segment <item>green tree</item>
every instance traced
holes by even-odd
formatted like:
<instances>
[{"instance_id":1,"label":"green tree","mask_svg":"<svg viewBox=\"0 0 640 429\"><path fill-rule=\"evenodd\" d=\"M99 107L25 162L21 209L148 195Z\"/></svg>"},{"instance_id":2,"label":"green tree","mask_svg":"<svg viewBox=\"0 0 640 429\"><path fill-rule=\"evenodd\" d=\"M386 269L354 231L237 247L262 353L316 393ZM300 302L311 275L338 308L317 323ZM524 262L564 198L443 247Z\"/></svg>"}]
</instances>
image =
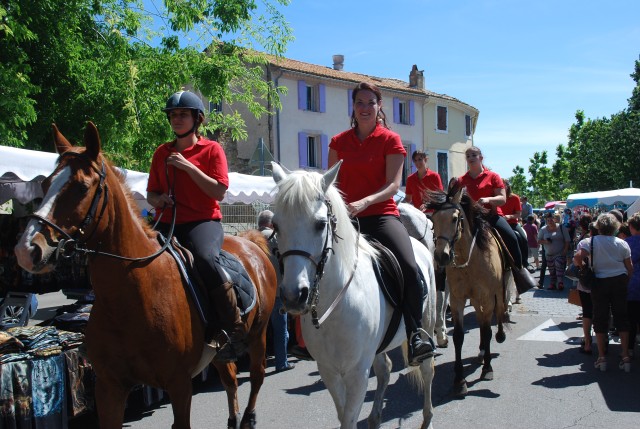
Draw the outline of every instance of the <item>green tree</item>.
<instances>
[{"instance_id":1,"label":"green tree","mask_svg":"<svg viewBox=\"0 0 640 429\"><path fill-rule=\"evenodd\" d=\"M525 174L524 169L518 165L511 171L515 174L508 179L511 185L512 192L520 196L529 196L530 192L528 191L527 182Z\"/></svg>"},{"instance_id":2,"label":"green tree","mask_svg":"<svg viewBox=\"0 0 640 429\"><path fill-rule=\"evenodd\" d=\"M266 0L258 5L254 0L166 0L160 5L140 0L5 0L0 8L0 131L5 139L2 144L51 151L50 124L55 121L61 130L73 140L80 141L86 120L94 121L100 130L105 152L117 165L144 171L148 168L152 152L159 143L173 138L161 109L170 94L189 84L207 99L228 105L243 103L257 116L268 113L265 105L279 105L278 89L264 79L265 53L281 56L292 34L278 8L290 0ZM208 115L207 131L225 133L234 139L246 138L244 123L236 111ZM157 11L144 10L145 4L158 7Z\"/></svg>"}]
</instances>

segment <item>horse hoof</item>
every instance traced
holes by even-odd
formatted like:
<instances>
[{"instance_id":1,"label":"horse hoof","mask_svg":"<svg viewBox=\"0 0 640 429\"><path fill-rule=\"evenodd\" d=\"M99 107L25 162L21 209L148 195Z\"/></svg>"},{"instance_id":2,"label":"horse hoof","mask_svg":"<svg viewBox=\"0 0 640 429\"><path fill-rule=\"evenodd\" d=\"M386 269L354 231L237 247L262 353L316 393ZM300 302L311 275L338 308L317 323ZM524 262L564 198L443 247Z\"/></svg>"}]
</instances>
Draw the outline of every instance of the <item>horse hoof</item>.
<instances>
[{"instance_id":1,"label":"horse hoof","mask_svg":"<svg viewBox=\"0 0 640 429\"><path fill-rule=\"evenodd\" d=\"M447 348L448 346L448 338L446 337L442 338L438 337L437 340L437 346L441 348Z\"/></svg>"},{"instance_id":2,"label":"horse hoof","mask_svg":"<svg viewBox=\"0 0 640 429\"><path fill-rule=\"evenodd\" d=\"M255 409L254 411L248 412L245 411L245 413L242 419L240 427L242 429L255 429L256 427L256 414Z\"/></svg>"},{"instance_id":3,"label":"horse hoof","mask_svg":"<svg viewBox=\"0 0 640 429\"><path fill-rule=\"evenodd\" d=\"M238 421L239 423L240 414L237 414L236 416L228 418L228 422L227 429L239 429Z\"/></svg>"},{"instance_id":4,"label":"horse hoof","mask_svg":"<svg viewBox=\"0 0 640 429\"><path fill-rule=\"evenodd\" d=\"M497 342L499 343L503 343L505 341L506 337L505 333L503 332L497 332L495 337Z\"/></svg>"},{"instance_id":5,"label":"horse hoof","mask_svg":"<svg viewBox=\"0 0 640 429\"><path fill-rule=\"evenodd\" d=\"M457 383L454 383L453 393L455 397L458 397L463 398L467 395L468 391L466 379L461 381Z\"/></svg>"},{"instance_id":6,"label":"horse hoof","mask_svg":"<svg viewBox=\"0 0 640 429\"><path fill-rule=\"evenodd\" d=\"M483 370L481 374L481 379L486 381L490 381L493 380L494 376L493 370L489 370L485 371Z\"/></svg>"}]
</instances>

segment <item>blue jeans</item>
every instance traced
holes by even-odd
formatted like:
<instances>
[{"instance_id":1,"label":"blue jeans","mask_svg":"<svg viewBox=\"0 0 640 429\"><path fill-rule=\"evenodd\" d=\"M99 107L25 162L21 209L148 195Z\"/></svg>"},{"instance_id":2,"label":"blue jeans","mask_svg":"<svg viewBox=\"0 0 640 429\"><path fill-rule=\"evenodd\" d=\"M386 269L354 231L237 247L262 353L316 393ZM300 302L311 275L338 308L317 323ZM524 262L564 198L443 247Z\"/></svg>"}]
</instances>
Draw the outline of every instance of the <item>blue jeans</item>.
<instances>
[{"instance_id":1,"label":"blue jeans","mask_svg":"<svg viewBox=\"0 0 640 429\"><path fill-rule=\"evenodd\" d=\"M275 302L270 318L273 332L273 344L275 359L275 367L277 371L287 366L287 347L289 338L289 334L287 324L287 314L280 314L279 311L283 304L281 298L277 295Z\"/></svg>"}]
</instances>

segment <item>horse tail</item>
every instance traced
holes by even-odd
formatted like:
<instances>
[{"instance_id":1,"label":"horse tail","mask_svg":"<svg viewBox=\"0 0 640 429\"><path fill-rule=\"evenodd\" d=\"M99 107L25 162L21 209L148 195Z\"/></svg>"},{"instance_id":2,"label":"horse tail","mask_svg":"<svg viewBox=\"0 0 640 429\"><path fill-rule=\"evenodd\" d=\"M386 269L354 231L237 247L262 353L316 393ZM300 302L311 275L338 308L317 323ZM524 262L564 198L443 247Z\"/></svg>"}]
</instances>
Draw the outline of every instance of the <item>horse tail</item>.
<instances>
[{"instance_id":1,"label":"horse tail","mask_svg":"<svg viewBox=\"0 0 640 429\"><path fill-rule=\"evenodd\" d=\"M270 257L271 253L266 237L259 231L255 229L243 231L238 234L238 235L243 238L254 243L264 252L267 257Z\"/></svg>"}]
</instances>

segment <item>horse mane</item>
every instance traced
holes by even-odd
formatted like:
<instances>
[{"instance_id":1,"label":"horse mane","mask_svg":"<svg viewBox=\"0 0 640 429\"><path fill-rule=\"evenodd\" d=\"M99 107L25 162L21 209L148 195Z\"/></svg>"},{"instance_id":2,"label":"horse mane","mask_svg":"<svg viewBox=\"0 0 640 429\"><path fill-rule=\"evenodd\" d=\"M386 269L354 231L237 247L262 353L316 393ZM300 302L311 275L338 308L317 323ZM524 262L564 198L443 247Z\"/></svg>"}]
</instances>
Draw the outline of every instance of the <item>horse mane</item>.
<instances>
[{"instance_id":1,"label":"horse mane","mask_svg":"<svg viewBox=\"0 0 640 429\"><path fill-rule=\"evenodd\" d=\"M460 203L473 235L477 232L476 245L480 250L487 250L489 241L491 238L491 227L486 217L490 212L471 198L467 193L465 188L463 188ZM454 205L453 200L455 196L460 190L461 186L456 179L452 179L449 185L449 189L447 192L436 190L432 190L428 191L428 200L426 207L437 211L443 209L444 207Z\"/></svg>"},{"instance_id":2,"label":"horse mane","mask_svg":"<svg viewBox=\"0 0 640 429\"><path fill-rule=\"evenodd\" d=\"M330 185L325 195L323 191L324 180L321 173L299 170L291 173L278 183L278 192L275 198L276 212L288 217L293 216L300 216L300 212L307 216L313 215L313 209L318 201L326 200L330 203L336 218L336 236L332 247L342 249L341 258L346 265L351 267L355 259L355 251L357 232L352 224L344 201L341 194L335 186ZM358 239L359 251L372 257L377 257L377 252L366 239Z\"/></svg>"},{"instance_id":3,"label":"horse mane","mask_svg":"<svg viewBox=\"0 0 640 429\"><path fill-rule=\"evenodd\" d=\"M266 238L261 232L256 229L252 229L248 230L242 231L237 235L252 242L258 246L267 256L271 256L271 252Z\"/></svg>"},{"instance_id":4,"label":"horse mane","mask_svg":"<svg viewBox=\"0 0 640 429\"><path fill-rule=\"evenodd\" d=\"M113 165L107 157L100 153L97 160L97 165L98 171L102 170L100 166L103 161L107 171L107 175L111 174L117 178L123 193L132 217L141 227L148 238L156 239L155 238L158 232L153 230L151 226L138 214L137 205L133 197L130 189L126 182L125 177L121 171ZM87 148L79 147L72 147L68 149L68 151L80 154L85 154ZM57 163L59 164L61 157L59 157Z\"/></svg>"}]
</instances>

